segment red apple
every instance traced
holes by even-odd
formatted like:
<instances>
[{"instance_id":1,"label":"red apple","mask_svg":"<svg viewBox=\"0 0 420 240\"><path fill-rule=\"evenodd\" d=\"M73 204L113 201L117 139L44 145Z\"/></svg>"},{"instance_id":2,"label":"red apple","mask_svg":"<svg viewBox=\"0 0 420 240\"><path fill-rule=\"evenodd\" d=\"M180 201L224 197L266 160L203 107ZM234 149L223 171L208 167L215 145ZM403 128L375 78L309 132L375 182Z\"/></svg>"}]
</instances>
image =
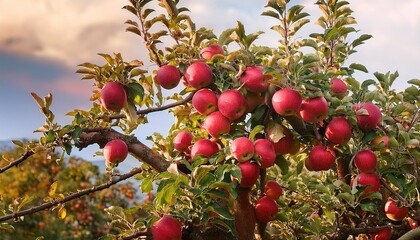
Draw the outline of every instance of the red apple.
<instances>
[{"instance_id":1,"label":"red apple","mask_svg":"<svg viewBox=\"0 0 420 240\"><path fill-rule=\"evenodd\" d=\"M119 111L123 108L127 101L127 97L126 92L124 88L120 83L114 82L109 82L105 84L100 93L100 99L102 106L106 109L110 111L114 111L118 112Z\"/></svg>"},{"instance_id":2,"label":"red apple","mask_svg":"<svg viewBox=\"0 0 420 240\"><path fill-rule=\"evenodd\" d=\"M255 151L253 142L249 139L245 137L239 137L232 141L231 145L230 146L230 150L233 157L240 162L244 162L250 160L253 156Z\"/></svg>"},{"instance_id":3,"label":"red apple","mask_svg":"<svg viewBox=\"0 0 420 240\"><path fill-rule=\"evenodd\" d=\"M275 93L274 94L272 98L272 104L274 109L279 115L283 116L287 116L294 115L298 113L301 107L302 102L302 98L300 94L296 91L292 89L286 88L279 90Z\"/></svg>"},{"instance_id":4,"label":"red apple","mask_svg":"<svg viewBox=\"0 0 420 240\"><path fill-rule=\"evenodd\" d=\"M381 122L382 118L381 109L380 111L379 107L372 103L368 102L369 103L363 103L356 105L353 107L356 111L356 115L357 123L360 129L364 131L368 131L376 129L377 125Z\"/></svg>"},{"instance_id":5,"label":"red apple","mask_svg":"<svg viewBox=\"0 0 420 240\"><path fill-rule=\"evenodd\" d=\"M407 216L409 209L409 207L404 206L398 207L398 206L394 199L390 198L389 198L386 203L384 207L384 212L387 217L391 220L396 221L401 221Z\"/></svg>"},{"instance_id":6,"label":"red apple","mask_svg":"<svg viewBox=\"0 0 420 240\"><path fill-rule=\"evenodd\" d=\"M276 158L276 155L274 147L271 141L270 141L266 139L259 139L254 142L255 152L257 154L261 157L260 162L261 169L262 168L267 168L273 166Z\"/></svg>"},{"instance_id":7,"label":"red apple","mask_svg":"<svg viewBox=\"0 0 420 240\"><path fill-rule=\"evenodd\" d=\"M367 186L362 195L362 197L367 195L368 193L378 191L380 190L380 180L379 176L375 173L367 173L361 172L363 173L359 173L352 182L351 185L356 184L359 186L364 187L362 186ZM356 182L356 183L354 182L355 180Z\"/></svg>"},{"instance_id":8,"label":"red apple","mask_svg":"<svg viewBox=\"0 0 420 240\"><path fill-rule=\"evenodd\" d=\"M223 114L218 111L217 111L208 115L204 120L204 121L201 126L202 129L207 131L212 137L217 138L224 134L229 133L230 129L230 122Z\"/></svg>"},{"instance_id":9,"label":"red apple","mask_svg":"<svg viewBox=\"0 0 420 240\"><path fill-rule=\"evenodd\" d=\"M163 217L153 224L152 229L152 235L154 240L181 240L182 238L182 229L181 225L178 220L173 217L168 215L164 215Z\"/></svg>"},{"instance_id":10,"label":"red apple","mask_svg":"<svg viewBox=\"0 0 420 240\"><path fill-rule=\"evenodd\" d=\"M242 178L241 176L240 187L246 188L249 188L253 186L257 181L260 174L260 167L255 162L245 161L247 162L242 162L238 164L239 169L240 167Z\"/></svg>"},{"instance_id":11,"label":"red apple","mask_svg":"<svg viewBox=\"0 0 420 240\"><path fill-rule=\"evenodd\" d=\"M278 206L275 200L266 196L265 196L261 198L260 198L257 203L255 207L255 211L256 217L259 221L267 223L276 219L278 210Z\"/></svg>"},{"instance_id":12,"label":"red apple","mask_svg":"<svg viewBox=\"0 0 420 240\"><path fill-rule=\"evenodd\" d=\"M409 225L411 229L414 229L418 227L419 225L418 226L418 221L413 219L409 217L408 220Z\"/></svg>"},{"instance_id":13,"label":"red apple","mask_svg":"<svg viewBox=\"0 0 420 240\"><path fill-rule=\"evenodd\" d=\"M357 153L354 158L354 163L357 168L362 172L373 172L376 168L377 162L377 158L374 152L370 151L372 150L364 149L366 150L362 150Z\"/></svg>"},{"instance_id":14,"label":"red apple","mask_svg":"<svg viewBox=\"0 0 420 240\"><path fill-rule=\"evenodd\" d=\"M193 106L197 111L198 112L203 115L207 115L217 110L217 96L212 90L205 88L202 89L198 90L194 95L192 99L192 104Z\"/></svg>"},{"instance_id":15,"label":"red apple","mask_svg":"<svg viewBox=\"0 0 420 240\"><path fill-rule=\"evenodd\" d=\"M202 62L195 62L188 66L184 73L184 77L188 84L192 87L198 89L205 87L211 84L213 80L213 77L212 70L206 63Z\"/></svg>"},{"instance_id":16,"label":"red apple","mask_svg":"<svg viewBox=\"0 0 420 240\"><path fill-rule=\"evenodd\" d=\"M266 196L275 200L277 200L281 195L283 190L282 189L282 188L278 182L274 180L270 180L268 181L267 181L264 188L264 192Z\"/></svg>"},{"instance_id":17,"label":"red apple","mask_svg":"<svg viewBox=\"0 0 420 240\"><path fill-rule=\"evenodd\" d=\"M389 137L385 134L383 136L379 136L375 137L372 141L372 145L375 149L379 149L388 148L389 146L390 141Z\"/></svg>"},{"instance_id":18,"label":"red apple","mask_svg":"<svg viewBox=\"0 0 420 240\"><path fill-rule=\"evenodd\" d=\"M263 74L263 68L258 66L248 66L240 78L240 81L248 91L253 92L263 92L267 90L268 86L269 85L267 81L270 77L266 75Z\"/></svg>"},{"instance_id":19,"label":"red apple","mask_svg":"<svg viewBox=\"0 0 420 240\"><path fill-rule=\"evenodd\" d=\"M338 78L332 78L331 81L331 86L330 90L337 98L342 99L343 99L347 92L347 87L346 83L342 80Z\"/></svg>"},{"instance_id":20,"label":"red apple","mask_svg":"<svg viewBox=\"0 0 420 240\"><path fill-rule=\"evenodd\" d=\"M199 155L203 155L209 157L210 157L219 152L219 148L217 144L213 142L208 139L201 139L199 140L193 144L191 151L191 158L194 159L195 157Z\"/></svg>"},{"instance_id":21,"label":"red apple","mask_svg":"<svg viewBox=\"0 0 420 240\"><path fill-rule=\"evenodd\" d=\"M44 222L39 222L38 225L40 230L43 231L45 229L46 225L46 223Z\"/></svg>"},{"instance_id":22,"label":"red apple","mask_svg":"<svg viewBox=\"0 0 420 240\"><path fill-rule=\"evenodd\" d=\"M163 89L172 89L176 87L179 84L181 77L179 70L174 66L168 65L166 65L159 68L155 77L155 79Z\"/></svg>"},{"instance_id":23,"label":"red apple","mask_svg":"<svg viewBox=\"0 0 420 240\"><path fill-rule=\"evenodd\" d=\"M314 123L319 122L326 118L328 115L328 104L325 98L321 96L321 97L310 98L302 101L302 104L300 110L300 115L303 120L309 123Z\"/></svg>"},{"instance_id":24,"label":"red apple","mask_svg":"<svg viewBox=\"0 0 420 240\"><path fill-rule=\"evenodd\" d=\"M307 169L309 170L318 171L327 170L331 169L335 162L336 156L333 150L324 147L320 145L316 145L311 151L309 155L308 162L309 165L311 169Z\"/></svg>"},{"instance_id":25,"label":"red apple","mask_svg":"<svg viewBox=\"0 0 420 240\"><path fill-rule=\"evenodd\" d=\"M246 102L245 98L239 91L235 90L226 90L219 96L218 103L218 108L221 113L230 120L233 121L243 116L246 110Z\"/></svg>"},{"instance_id":26,"label":"red apple","mask_svg":"<svg viewBox=\"0 0 420 240\"><path fill-rule=\"evenodd\" d=\"M260 94L262 93L256 93L250 92L248 91L245 97L246 101L246 112L249 113L254 111L257 107L263 103L263 95Z\"/></svg>"},{"instance_id":27,"label":"red apple","mask_svg":"<svg viewBox=\"0 0 420 240\"><path fill-rule=\"evenodd\" d=\"M280 126L279 130L283 136L278 142L274 142L274 140L270 138L270 140L274 146L275 152L277 155L281 155L291 153L294 143L294 138L293 134L289 129L282 126Z\"/></svg>"},{"instance_id":28,"label":"red apple","mask_svg":"<svg viewBox=\"0 0 420 240\"><path fill-rule=\"evenodd\" d=\"M343 145L347 143L350 139L352 135L352 129L350 125L347 120L343 117L337 117L332 120L331 121L326 128L325 135L329 141L335 144Z\"/></svg>"},{"instance_id":29,"label":"red apple","mask_svg":"<svg viewBox=\"0 0 420 240\"><path fill-rule=\"evenodd\" d=\"M193 137L193 136L190 132L186 131L181 131L175 136L173 140L174 148L179 151L182 152L187 151L187 150L191 144Z\"/></svg>"},{"instance_id":30,"label":"red apple","mask_svg":"<svg viewBox=\"0 0 420 240\"><path fill-rule=\"evenodd\" d=\"M372 240L390 240L392 236L392 233L390 229L388 228L384 228L382 229L377 233L373 234L371 234L371 236Z\"/></svg>"},{"instance_id":31,"label":"red apple","mask_svg":"<svg viewBox=\"0 0 420 240\"><path fill-rule=\"evenodd\" d=\"M117 164L123 161L124 161L128 154L128 149L127 145L124 141L119 139L115 139L108 142L105 146L103 150L103 154L106 161L115 164Z\"/></svg>"},{"instance_id":32,"label":"red apple","mask_svg":"<svg viewBox=\"0 0 420 240\"><path fill-rule=\"evenodd\" d=\"M207 60L209 60L213 58L213 56L217 54L224 55L224 50L220 45L216 44L211 44L201 50L200 53L203 58Z\"/></svg>"}]
</instances>

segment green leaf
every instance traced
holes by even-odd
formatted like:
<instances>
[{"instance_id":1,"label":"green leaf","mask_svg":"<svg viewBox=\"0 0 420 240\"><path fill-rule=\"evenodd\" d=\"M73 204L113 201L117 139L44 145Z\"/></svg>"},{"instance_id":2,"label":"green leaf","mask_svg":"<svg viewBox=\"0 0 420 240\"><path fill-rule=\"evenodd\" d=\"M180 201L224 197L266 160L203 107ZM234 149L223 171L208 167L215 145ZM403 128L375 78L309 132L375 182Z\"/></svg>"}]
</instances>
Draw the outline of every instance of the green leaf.
<instances>
[{"instance_id":1,"label":"green leaf","mask_svg":"<svg viewBox=\"0 0 420 240\"><path fill-rule=\"evenodd\" d=\"M11 225L5 222L1 223L0 224L0 231L11 231L16 229Z\"/></svg>"},{"instance_id":2,"label":"green leaf","mask_svg":"<svg viewBox=\"0 0 420 240\"><path fill-rule=\"evenodd\" d=\"M233 220L233 216L232 215L227 209L221 206L214 202L211 202L207 208L204 210L207 212L211 212L215 213L223 219L228 220Z\"/></svg>"},{"instance_id":3,"label":"green leaf","mask_svg":"<svg viewBox=\"0 0 420 240\"><path fill-rule=\"evenodd\" d=\"M256 134L261 133L264 129L265 127L262 125L259 125L255 126L252 130L249 135L249 139L252 141L254 141Z\"/></svg>"},{"instance_id":4,"label":"green leaf","mask_svg":"<svg viewBox=\"0 0 420 240\"><path fill-rule=\"evenodd\" d=\"M261 15L266 16L272 17L278 19L279 19L279 15L275 12L270 10L266 10L268 11L263 11L265 12L261 13Z\"/></svg>"},{"instance_id":5,"label":"green leaf","mask_svg":"<svg viewBox=\"0 0 420 240\"><path fill-rule=\"evenodd\" d=\"M144 95L144 89L140 84L136 83L131 83L124 87L127 90L128 98L134 102L135 104L140 105L143 99Z\"/></svg>"},{"instance_id":6,"label":"green leaf","mask_svg":"<svg viewBox=\"0 0 420 240\"><path fill-rule=\"evenodd\" d=\"M41 97L39 97L36 93L32 92L31 93L31 94L34 99L41 108L44 107L44 103Z\"/></svg>"},{"instance_id":7,"label":"green leaf","mask_svg":"<svg viewBox=\"0 0 420 240\"><path fill-rule=\"evenodd\" d=\"M361 71L367 73L368 73L368 72L367 68L363 65L361 64L353 63L351 64L350 64L349 68L350 68Z\"/></svg>"},{"instance_id":8,"label":"green leaf","mask_svg":"<svg viewBox=\"0 0 420 240\"><path fill-rule=\"evenodd\" d=\"M369 142L371 141L377 136L376 131L371 131L369 132L363 136L362 141L362 145L364 145Z\"/></svg>"},{"instance_id":9,"label":"green leaf","mask_svg":"<svg viewBox=\"0 0 420 240\"><path fill-rule=\"evenodd\" d=\"M363 81L362 85L361 83L361 88L365 90L368 90L368 88L371 84L372 85L376 83L376 81L372 79L367 80Z\"/></svg>"},{"instance_id":10,"label":"green leaf","mask_svg":"<svg viewBox=\"0 0 420 240\"><path fill-rule=\"evenodd\" d=\"M364 201L360 203L360 206L363 211L367 212L371 212L376 213L378 211L378 207L376 202L372 201L368 200L370 201Z\"/></svg>"},{"instance_id":11,"label":"green leaf","mask_svg":"<svg viewBox=\"0 0 420 240\"><path fill-rule=\"evenodd\" d=\"M143 193L145 193L149 192L153 190L153 178L151 177L147 177L143 179L141 183L141 188Z\"/></svg>"},{"instance_id":12,"label":"green leaf","mask_svg":"<svg viewBox=\"0 0 420 240\"><path fill-rule=\"evenodd\" d=\"M228 45L232 40L230 36L231 36L231 34L236 30L234 29L225 29L227 30L223 31L219 37L218 44L223 46L224 45Z\"/></svg>"},{"instance_id":13,"label":"green leaf","mask_svg":"<svg viewBox=\"0 0 420 240\"><path fill-rule=\"evenodd\" d=\"M409 83L420 87L420 79L412 79L407 82Z\"/></svg>"},{"instance_id":14,"label":"green leaf","mask_svg":"<svg viewBox=\"0 0 420 240\"><path fill-rule=\"evenodd\" d=\"M353 204L355 200L354 197L355 196L350 193L344 192L346 193L341 193L337 194L337 198L341 200L345 200L348 203Z\"/></svg>"}]
</instances>

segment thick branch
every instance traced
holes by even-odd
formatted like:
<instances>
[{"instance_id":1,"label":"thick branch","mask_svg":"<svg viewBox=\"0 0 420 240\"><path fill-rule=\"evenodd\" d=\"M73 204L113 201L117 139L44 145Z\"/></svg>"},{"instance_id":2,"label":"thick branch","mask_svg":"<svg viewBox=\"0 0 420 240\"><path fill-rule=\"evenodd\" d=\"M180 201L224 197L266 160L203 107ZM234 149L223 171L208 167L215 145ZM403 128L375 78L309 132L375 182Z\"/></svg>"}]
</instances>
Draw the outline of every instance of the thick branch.
<instances>
[{"instance_id":1,"label":"thick branch","mask_svg":"<svg viewBox=\"0 0 420 240\"><path fill-rule=\"evenodd\" d=\"M11 162L6 166L2 168L0 168L0 174L13 167L18 165L27 159L35 153L31 150L28 150L18 159Z\"/></svg>"},{"instance_id":2,"label":"thick branch","mask_svg":"<svg viewBox=\"0 0 420 240\"><path fill-rule=\"evenodd\" d=\"M133 136L128 136L118 132L112 129L102 128L96 129L86 129L86 131L80 135L79 139L80 143L80 148L83 148L95 143L97 143L102 149L108 141L115 139L120 139L126 142L130 153L137 159L152 166L156 171L161 172L166 171L170 164L171 163L167 161Z\"/></svg>"},{"instance_id":3,"label":"thick branch","mask_svg":"<svg viewBox=\"0 0 420 240\"><path fill-rule=\"evenodd\" d=\"M405 240L420 239L420 229L419 227L414 229L406 233L398 239L401 240Z\"/></svg>"},{"instance_id":4,"label":"thick branch","mask_svg":"<svg viewBox=\"0 0 420 240\"><path fill-rule=\"evenodd\" d=\"M161 111L185 104L192 100L192 98L195 92L192 92L184 99L165 105L159 107L143 109L142 110L138 110L135 112L139 115L144 115L149 113ZM104 115L99 117L99 118L118 119L124 118L127 116L124 114L119 114L115 115Z\"/></svg>"},{"instance_id":5,"label":"thick branch","mask_svg":"<svg viewBox=\"0 0 420 240\"><path fill-rule=\"evenodd\" d=\"M89 194L109 188L109 187L129 178L137 174L141 173L142 169L140 168L135 168L129 172L118 177L114 178L107 182L103 184L71 194L64 198L45 203L41 205L25 210L8 215L0 217L0 222L18 218L22 216L30 215L31 214L45 210L57 205L62 204Z\"/></svg>"}]
</instances>

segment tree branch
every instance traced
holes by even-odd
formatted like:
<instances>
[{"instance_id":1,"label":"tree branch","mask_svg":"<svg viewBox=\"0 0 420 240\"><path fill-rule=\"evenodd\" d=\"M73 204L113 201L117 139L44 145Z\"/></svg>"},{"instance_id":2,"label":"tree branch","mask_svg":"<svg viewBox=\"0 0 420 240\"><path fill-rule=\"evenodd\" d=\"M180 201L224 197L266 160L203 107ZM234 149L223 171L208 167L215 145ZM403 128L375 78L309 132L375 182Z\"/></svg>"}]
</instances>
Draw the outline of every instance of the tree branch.
<instances>
[{"instance_id":1,"label":"tree branch","mask_svg":"<svg viewBox=\"0 0 420 240\"><path fill-rule=\"evenodd\" d=\"M402 202L405 204L407 204L407 200L403 197L396 191L382 178L381 177L381 182L384 187L388 190Z\"/></svg>"},{"instance_id":2,"label":"tree branch","mask_svg":"<svg viewBox=\"0 0 420 240\"><path fill-rule=\"evenodd\" d=\"M25 210L21 211L8 215L0 217L0 222L18 218L22 216L30 215L31 214L45 210L57 205L62 204L89 194L109 188L109 187L129 178L133 176L142 172L142 168L135 168L131 170L131 171L116 178L114 178L103 184L87 189L71 194L66 197L45 203L41 205Z\"/></svg>"},{"instance_id":3,"label":"tree branch","mask_svg":"<svg viewBox=\"0 0 420 240\"><path fill-rule=\"evenodd\" d=\"M27 150L20 158L9 163L7 166L0 168L0 174L4 172L13 167L18 165L27 159L35 153L31 150Z\"/></svg>"}]
</instances>

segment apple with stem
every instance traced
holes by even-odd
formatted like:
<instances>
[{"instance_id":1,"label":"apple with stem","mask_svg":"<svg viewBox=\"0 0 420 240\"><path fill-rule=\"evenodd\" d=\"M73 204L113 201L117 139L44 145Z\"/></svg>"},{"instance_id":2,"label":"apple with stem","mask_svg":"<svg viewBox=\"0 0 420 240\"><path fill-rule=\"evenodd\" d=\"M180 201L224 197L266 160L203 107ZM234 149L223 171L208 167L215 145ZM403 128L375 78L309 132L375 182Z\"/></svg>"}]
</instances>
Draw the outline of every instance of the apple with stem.
<instances>
[{"instance_id":1,"label":"apple with stem","mask_svg":"<svg viewBox=\"0 0 420 240\"><path fill-rule=\"evenodd\" d=\"M181 131L175 136L173 140L174 148L179 151L182 152L186 152L191 144L193 137L193 135L188 131Z\"/></svg>"},{"instance_id":2,"label":"apple with stem","mask_svg":"<svg viewBox=\"0 0 420 240\"><path fill-rule=\"evenodd\" d=\"M100 95L100 101L103 107L108 110L117 112L121 110L123 108L127 101L127 97L126 92L122 84L115 82L109 82L105 84L101 90Z\"/></svg>"},{"instance_id":3,"label":"apple with stem","mask_svg":"<svg viewBox=\"0 0 420 240\"><path fill-rule=\"evenodd\" d=\"M318 96L320 97L316 97L303 100L302 103L301 107L299 112L301 117L305 122L312 123L316 123L321 121L327 117L328 115L328 103L324 97L322 96Z\"/></svg>"},{"instance_id":4,"label":"apple with stem","mask_svg":"<svg viewBox=\"0 0 420 240\"><path fill-rule=\"evenodd\" d=\"M211 60L215 55L224 55L224 50L220 45L216 44L211 44L201 50L200 53L200 54L203 58L207 60Z\"/></svg>"},{"instance_id":5,"label":"apple with stem","mask_svg":"<svg viewBox=\"0 0 420 240\"><path fill-rule=\"evenodd\" d=\"M277 181L273 180L270 180L266 182L264 188L264 195L275 200L277 200L282 194L283 190L279 183Z\"/></svg>"},{"instance_id":6,"label":"apple with stem","mask_svg":"<svg viewBox=\"0 0 420 240\"><path fill-rule=\"evenodd\" d=\"M240 137L233 140L230 146L230 151L232 155L236 160L240 162L244 162L250 160L253 156L255 151L254 144L251 140L246 137Z\"/></svg>"},{"instance_id":7,"label":"apple with stem","mask_svg":"<svg viewBox=\"0 0 420 240\"><path fill-rule=\"evenodd\" d=\"M330 121L326 128L325 135L330 142L341 145L347 144L347 142L351 139L352 135L352 130L351 126L348 122L344 117L337 117Z\"/></svg>"},{"instance_id":8,"label":"apple with stem","mask_svg":"<svg viewBox=\"0 0 420 240\"><path fill-rule=\"evenodd\" d=\"M211 90L207 88L203 88L203 89L198 90L194 95L192 99L192 105L197 111L199 113L202 115L207 115L217 110L217 97L215 93Z\"/></svg>"},{"instance_id":9,"label":"apple with stem","mask_svg":"<svg viewBox=\"0 0 420 240\"><path fill-rule=\"evenodd\" d=\"M213 82L213 75L212 70L209 65L203 62L197 62L193 63L187 67L184 73L184 78L191 87L198 89L205 87L209 85Z\"/></svg>"},{"instance_id":10,"label":"apple with stem","mask_svg":"<svg viewBox=\"0 0 420 240\"><path fill-rule=\"evenodd\" d=\"M278 206L275 200L269 197L265 196L258 200L256 204L255 209L256 218L261 222L267 223L276 219L278 210Z\"/></svg>"},{"instance_id":11,"label":"apple with stem","mask_svg":"<svg viewBox=\"0 0 420 240\"><path fill-rule=\"evenodd\" d=\"M357 153L356 154L354 158L354 163L356 167L361 171L359 172L371 172L375 171L377 163L377 159L376 154L372 151L368 149L363 149L365 150L362 150Z\"/></svg>"},{"instance_id":12,"label":"apple with stem","mask_svg":"<svg viewBox=\"0 0 420 240\"><path fill-rule=\"evenodd\" d=\"M231 124L230 123L230 122L223 114L218 111L217 111L208 115L204 120L204 121L201 126L202 129L207 131L212 137L217 138L224 134L229 133Z\"/></svg>"},{"instance_id":13,"label":"apple with stem","mask_svg":"<svg viewBox=\"0 0 420 240\"><path fill-rule=\"evenodd\" d=\"M376 129L377 125L382 121L382 116L381 111L378 106L370 102L366 102L368 103L361 103L353 106L353 108L356 112L356 115L357 123L359 127L362 131L368 131Z\"/></svg>"},{"instance_id":14,"label":"apple with stem","mask_svg":"<svg viewBox=\"0 0 420 240\"><path fill-rule=\"evenodd\" d=\"M164 215L164 216L153 224L152 229L152 235L154 240L181 240L182 238L182 229L181 225L179 221L173 217L169 215Z\"/></svg>"},{"instance_id":15,"label":"apple with stem","mask_svg":"<svg viewBox=\"0 0 420 240\"><path fill-rule=\"evenodd\" d=\"M270 77L271 76L264 75L263 71L263 67L257 66L248 66L240 77L240 81L248 91L253 92L262 92L266 91L269 85L267 81Z\"/></svg>"},{"instance_id":16,"label":"apple with stem","mask_svg":"<svg viewBox=\"0 0 420 240\"><path fill-rule=\"evenodd\" d=\"M339 78L332 78L331 81L331 85L330 90L333 94L335 96L340 99L343 99L345 96L347 92L347 86L345 82Z\"/></svg>"},{"instance_id":17,"label":"apple with stem","mask_svg":"<svg viewBox=\"0 0 420 240\"><path fill-rule=\"evenodd\" d=\"M389 198L386 203L384 207L384 212L387 217L388 218L393 221L401 221L407 216L409 209L409 207L403 206L399 207L394 199L390 198Z\"/></svg>"},{"instance_id":18,"label":"apple with stem","mask_svg":"<svg viewBox=\"0 0 420 240\"><path fill-rule=\"evenodd\" d=\"M258 139L254 142L255 152L255 153L261 157L260 160L260 164L261 168L268 168L274 165L275 159L276 159L276 155L274 147L271 141L270 141L266 139Z\"/></svg>"},{"instance_id":19,"label":"apple with stem","mask_svg":"<svg viewBox=\"0 0 420 240\"><path fill-rule=\"evenodd\" d=\"M246 101L244 96L237 90L227 90L223 92L222 92L218 99L218 108L221 113L230 120L233 121L243 116L246 110Z\"/></svg>"},{"instance_id":20,"label":"apple with stem","mask_svg":"<svg viewBox=\"0 0 420 240\"><path fill-rule=\"evenodd\" d=\"M103 150L103 154L106 161L113 164L117 164L120 163L125 160L128 154L128 147L126 143L122 140L120 139L116 139L108 142L105 146Z\"/></svg>"},{"instance_id":21,"label":"apple with stem","mask_svg":"<svg viewBox=\"0 0 420 240\"><path fill-rule=\"evenodd\" d=\"M155 79L162 88L167 89L172 89L176 87L179 84L181 77L179 70L175 66L169 65L165 65L161 67L160 67L157 72L155 78Z\"/></svg>"},{"instance_id":22,"label":"apple with stem","mask_svg":"<svg viewBox=\"0 0 420 240\"><path fill-rule=\"evenodd\" d=\"M311 150L309 154L308 163L307 163L309 167L308 170L315 171L320 171L327 170L331 169L335 162L336 158L336 156L333 150L324 147L320 145L317 145Z\"/></svg>"},{"instance_id":23,"label":"apple with stem","mask_svg":"<svg viewBox=\"0 0 420 240\"><path fill-rule=\"evenodd\" d=\"M257 181L260 175L260 168L258 164L254 162L247 161L245 162L240 162L238 165L239 169L240 167L242 177L241 178L240 183L240 187L245 188L249 188L253 186Z\"/></svg>"},{"instance_id":24,"label":"apple with stem","mask_svg":"<svg viewBox=\"0 0 420 240\"><path fill-rule=\"evenodd\" d=\"M284 116L289 116L294 115L298 113L301 107L302 102L302 98L298 91L288 88L284 88L280 90L279 90L275 93L274 94L272 98L272 105L274 109L279 115Z\"/></svg>"}]
</instances>

